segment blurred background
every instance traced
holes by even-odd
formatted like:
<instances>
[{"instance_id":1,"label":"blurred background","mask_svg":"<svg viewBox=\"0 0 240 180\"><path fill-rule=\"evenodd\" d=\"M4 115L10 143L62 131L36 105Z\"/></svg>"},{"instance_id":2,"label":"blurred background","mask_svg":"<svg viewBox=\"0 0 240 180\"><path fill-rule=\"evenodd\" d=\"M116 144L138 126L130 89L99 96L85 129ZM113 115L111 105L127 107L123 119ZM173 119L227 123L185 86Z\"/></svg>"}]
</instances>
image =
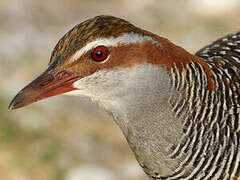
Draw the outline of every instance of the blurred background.
<instances>
[{"instance_id":1,"label":"blurred background","mask_svg":"<svg viewBox=\"0 0 240 180\"><path fill-rule=\"evenodd\" d=\"M108 14L124 18L136 25L165 37L193 53L205 45L222 36L240 30L240 0L234 0L115 0L40 0L0 0L0 180L137 180L147 180L134 158L124 138L119 129L110 117L100 108L88 100L83 98L59 96L45 100L15 111L8 111L7 107L11 99L23 87L46 69L51 52L57 42L72 26L97 15Z\"/></svg>"}]
</instances>

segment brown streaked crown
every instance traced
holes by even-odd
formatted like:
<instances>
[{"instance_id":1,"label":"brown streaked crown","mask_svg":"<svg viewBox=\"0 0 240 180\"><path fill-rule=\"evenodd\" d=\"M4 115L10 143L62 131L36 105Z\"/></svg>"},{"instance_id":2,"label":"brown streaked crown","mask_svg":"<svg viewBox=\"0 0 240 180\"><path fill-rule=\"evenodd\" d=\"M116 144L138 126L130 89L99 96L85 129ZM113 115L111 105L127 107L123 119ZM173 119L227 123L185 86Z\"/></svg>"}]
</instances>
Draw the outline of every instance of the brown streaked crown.
<instances>
[{"instance_id":1,"label":"brown streaked crown","mask_svg":"<svg viewBox=\"0 0 240 180\"><path fill-rule=\"evenodd\" d=\"M113 17L114 16L102 15L87 20L75 26L62 37L57 44L54 49L51 56L49 64L50 64L59 56L61 57L59 63L64 63L61 61L64 61L68 59L68 57L72 56L75 52L85 46L87 43L92 41L100 37L103 38L112 37L116 37L124 33L128 33L132 32L145 35L150 33L134 26L124 19Z\"/></svg>"}]
</instances>

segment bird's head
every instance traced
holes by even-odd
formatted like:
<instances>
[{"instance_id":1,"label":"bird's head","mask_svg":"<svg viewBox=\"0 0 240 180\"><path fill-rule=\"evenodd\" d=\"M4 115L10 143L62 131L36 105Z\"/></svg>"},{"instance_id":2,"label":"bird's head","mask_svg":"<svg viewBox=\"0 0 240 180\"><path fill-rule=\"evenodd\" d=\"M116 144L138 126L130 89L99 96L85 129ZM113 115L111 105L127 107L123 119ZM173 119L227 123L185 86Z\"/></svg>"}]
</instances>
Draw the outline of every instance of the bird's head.
<instances>
[{"instance_id":1,"label":"bird's head","mask_svg":"<svg viewBox=\"0 0 240 180\"><path fill-rule=\"evenodd\" d=\"M148 74L154 73L154 67L163 69L167 71L174 66L181 70L183 65L193 60L193 56L188 53L180 47L174 45L167 40L147 31L138 28L126 21L122 19L110 16L97 16L97 17L87 20L77 25L63 36L59 41L53 51L50 61L49 66L46 71L19 92L12 101L8 108L12 109L16 109L45 98L56 95L66 93L74 93L81 94L93 97L101 96L102 97L107 96L111 93L120 93L123 88L129 88L145 82L140 81L150 81L145 76L152 76Z\"/></svg>"}]
</instances>

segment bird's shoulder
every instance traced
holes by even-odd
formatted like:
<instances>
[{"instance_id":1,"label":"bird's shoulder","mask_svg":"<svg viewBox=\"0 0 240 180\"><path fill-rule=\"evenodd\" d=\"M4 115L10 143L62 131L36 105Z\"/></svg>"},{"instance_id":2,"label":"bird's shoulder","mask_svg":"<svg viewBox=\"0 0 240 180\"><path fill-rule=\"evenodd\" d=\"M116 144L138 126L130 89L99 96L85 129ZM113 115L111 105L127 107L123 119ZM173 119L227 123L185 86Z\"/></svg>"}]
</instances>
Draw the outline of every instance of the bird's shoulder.
<instances>
[{"instance_id":1,"label":"bird's shoulder","mask_svg":"<svg viewBox=\"0 0 240 180\"><path fill-rule=\"evenodd\" d=\"M239 74L240 64L240 32L230 34L221 38L206 46L201 49L195 53L195 55L204 59L209 65L213 71L223 71L222 73Z\"/></svg>"},{"instance_id":2,"label":"bird's shoulder","mask_svg":"<svg viewBox=\"0 0 240 180\"><path fill-rule=\"evenodd\" d=\"M207 63L211 70L213 79L214 79L216 88L215 89L215 90L224 92L229 90L229 92L232 91L234 95L240 97L240 32L230 34L217 40L209 45L206 46L199 50L195 55L198 57L202 58ZM240 105L240 102L236 103Z\"/></svg>"},{"instance_id":3,"label":"bird's shoulder","mask_svg":"<svg viewBox=\"0 0 240 180\"><path fill-rule=\"evenodd\" d=\"M211 70L211 75L214 82L215 90L211 96L214 96L212 103L216 105L216 109L223 114L219 116L220 120L225 118L224 124L230 127L230 131L240 133L240 98L239 100L240 94L240 32L230 34L217 40L209 45L206 46L199 50L195 55L203 59L207 63Z\"/></svg>"}]
</instances>

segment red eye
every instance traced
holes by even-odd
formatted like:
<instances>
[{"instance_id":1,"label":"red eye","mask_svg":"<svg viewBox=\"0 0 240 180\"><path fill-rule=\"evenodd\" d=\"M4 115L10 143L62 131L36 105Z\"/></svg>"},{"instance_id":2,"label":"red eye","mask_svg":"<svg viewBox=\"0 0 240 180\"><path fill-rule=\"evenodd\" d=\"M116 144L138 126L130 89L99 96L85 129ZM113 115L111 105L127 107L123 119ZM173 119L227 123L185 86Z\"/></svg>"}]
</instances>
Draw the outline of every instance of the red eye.
<instances>
[{"instance_id":1,"label":"red eye","mask_svg":"<svg viewBox=\"0 0 240 180\"><path fill-rule=\"evenodd\" d=\"M109 52L108 54L108 49L104 46L99 46L97 47L93 50L91 54L91 58L95 61L100 62L102 62L108 58Z\"/></svg>"}]
</instances>

